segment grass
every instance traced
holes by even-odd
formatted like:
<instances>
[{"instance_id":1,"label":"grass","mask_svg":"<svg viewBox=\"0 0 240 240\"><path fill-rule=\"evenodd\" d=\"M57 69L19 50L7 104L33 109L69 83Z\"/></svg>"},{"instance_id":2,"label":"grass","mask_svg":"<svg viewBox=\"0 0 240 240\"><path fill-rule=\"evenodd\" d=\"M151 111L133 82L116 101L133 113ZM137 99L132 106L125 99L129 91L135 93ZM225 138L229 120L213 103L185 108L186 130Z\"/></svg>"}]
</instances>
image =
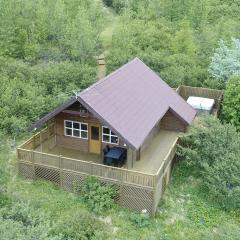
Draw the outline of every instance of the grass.
<instances>
[{"instance_id":1,"label":"grass","mask_svg":"<svg viewBox=\"0 0 240 240\"><path fill-rule=\"evenodd\" d=\"M6 193L13 203L18 201L29 202L31 206L47 213L48 221L53 223L66 216L70 216L74 213L83 213L87 211L91 215L106 223L111 235L109 239L137 239L135 240L143 239L154 240L165 239L163 240L210 239L222 240L229 239L239 239L240 233L240 211L230 212L226 212L220 209L211 202L205 192L201 187L201 181L188 174L185 167L184 162L179 162L175 167L170 184L165 193L163 199L158 208L156 217L151 219L150 225L146 227L137 227L130 219L131 211L117 206L99 216L95 215L89 211L85 205L76 194L67 192L48 182L40 181L33 182L16 176L16 159L15 152L11 150L7 141L5 141L1 144L0 155L1 181L3 186L5 185L7 189Z\"/></svg>"}]
</instances>

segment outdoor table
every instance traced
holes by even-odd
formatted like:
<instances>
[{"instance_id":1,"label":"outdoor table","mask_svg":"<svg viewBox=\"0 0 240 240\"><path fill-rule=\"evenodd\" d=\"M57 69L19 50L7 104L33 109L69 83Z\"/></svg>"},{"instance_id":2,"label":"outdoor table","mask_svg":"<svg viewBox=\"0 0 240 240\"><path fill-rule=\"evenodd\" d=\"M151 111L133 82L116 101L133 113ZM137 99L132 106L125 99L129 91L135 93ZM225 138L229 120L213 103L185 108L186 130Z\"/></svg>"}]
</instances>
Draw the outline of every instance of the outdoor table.
<instances>
[{"instance_id":1,"label":"outdoor table","mask_svg":"<svg viewBox=\"0 0 240 240\"><path fill-rule=\"evenodd\" d=\"M123 164L124 157L126 157L126 149L118 147L112 147L114 148L110 148L110 150L105 154L105 158L108 160L106 161L112 165L113 162L114 166L119 166L119 164Z\"/></svg>"}]
</instances>

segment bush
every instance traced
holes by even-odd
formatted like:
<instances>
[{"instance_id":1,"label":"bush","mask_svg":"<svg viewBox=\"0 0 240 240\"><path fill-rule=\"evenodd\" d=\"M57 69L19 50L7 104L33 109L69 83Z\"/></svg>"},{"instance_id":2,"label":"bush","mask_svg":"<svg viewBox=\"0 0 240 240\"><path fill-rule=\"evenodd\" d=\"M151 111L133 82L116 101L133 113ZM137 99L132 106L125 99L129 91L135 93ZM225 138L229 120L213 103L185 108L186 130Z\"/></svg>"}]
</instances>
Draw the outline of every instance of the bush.
<instances>
[{"instance_id":1,"label":"bush","mask_svg":"<svg viewBox=\"0 0 240 240\"><path fill-rule=\"evenodd\" d=\"M58 236L62 236L62 240L97 240L106 239L108 236L106 226L99 220L93 217L89 214L86 212L84 212L80 211L82 212L72 213L73 214L67 216L63 216L56 224L52 231L52 234Z\"/></svg>"},{"instance_id":2,"label":"bush","mask_svg":"<svg viewBox=\"0 0 240 240\"><path fill-rule=\"evenodd\" d=\"M228 124L222 125L219 120L210 117L206 117L197 121L189 133L182 137L182 145L179 149L178 154L183 157L187 163L192 169L195 175L201 177L203 180L203 184L209 192L209 196L224 209L236 209L240 207L240 160L239 162L240 154L240 135L233 126Z\"/></svg>"},{"instance_id":3,"label":"bush","mask_svg":"<svg viewBox=\"0 0 240 240\"><path fill-rule=\"evenodd\" d=\"M139 227L146 227L150 225L150 217L148 213L144 212L140 213L133 213L130 215L130 219L133 223Z\"/></svg>"},{"instance_id":4,"label":"bush","mask_svg":"<svg viewBox=\"0 0 240 240\"><path fill-rule=\"evenodd\" d=\"M6 205L5 207L0 210L0 232L1 240L33 240L31 239L40 240L60 240L63 239L59 236L50 236L50 225L49 216L40 209L33 208L29 203L15 202L10 206Z\"/></svg>"},{"instance_id":5,"label":"bush","mask_svg":"<svg viewBox=\"0 0 240 240\"><path fill-rule=\"evenodd\" d=\"M240 76L236 77L235 77L229 80L227 84L225 94L224 96L223 113L224 118L227 122L231 123L236 126L237 129L240 130Z\"/></svg>"},{"instance_id":6,"label":"bush","mask_svg":"<svg viewBox=\"0 0 240 240\"><path fill-rule=\"evenodd\" d=\"M83 185L80 189L80 194L82 195L82 199L86 202L89 208L93 211L97 213L101 213L104 211L112 208L114 204L114 198L116 198L118 194L117 188L112 185L104 185L99 182L96 178L91 176L86 178Z\"/></svg>"}]
</instances>

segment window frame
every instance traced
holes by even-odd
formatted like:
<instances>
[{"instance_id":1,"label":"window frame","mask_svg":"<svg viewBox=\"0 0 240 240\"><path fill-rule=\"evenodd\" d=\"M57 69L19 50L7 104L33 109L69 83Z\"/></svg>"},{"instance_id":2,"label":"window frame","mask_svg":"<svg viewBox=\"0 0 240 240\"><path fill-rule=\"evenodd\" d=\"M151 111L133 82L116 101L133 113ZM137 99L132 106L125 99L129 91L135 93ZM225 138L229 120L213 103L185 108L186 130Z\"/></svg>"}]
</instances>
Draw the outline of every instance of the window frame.
<instances>
[{"instance_id":1,"label":"window frame","mask_svg":"<svg viewBox=\"0 0 240 240\"><path fill-rule=\"evenodd\" d=\"M75 121L71 120L64 120L64 136L78 138L86 140L88 140L88 135L89 137L88 130L88 123ZM74 130L77 131L79 131L79 136L74 136ZM74 128L74 123L79 124L79 129ZM70 129L72 133L73 134L69 135L67 133L67 129ZM87 133L87 137L82 137L82 132L83 132ZM71 127L67 127L66 124L67 122L71 122ZM87 130L82 130L82 125L85 125L87 128Z\"/></svg>"},{"instance_id":2,"label":"window frame","mask_svg":"<svg viewBox=\"0 0 240 240\"><path fill-rule=\"evenodd\" d=\"M102 142L105 143L116 145L119 145L119 137L115 134L113 134L113 131L109 128L105 126L102 126ZM111 142L111 137L116 137L117 139L117 143L113 142ZM103 137L105 136L108 136L109 137L109 141L104 141ZM104 128L108 129L109 130L109 134L104 133Z\"/></svg>"}]
</instances>

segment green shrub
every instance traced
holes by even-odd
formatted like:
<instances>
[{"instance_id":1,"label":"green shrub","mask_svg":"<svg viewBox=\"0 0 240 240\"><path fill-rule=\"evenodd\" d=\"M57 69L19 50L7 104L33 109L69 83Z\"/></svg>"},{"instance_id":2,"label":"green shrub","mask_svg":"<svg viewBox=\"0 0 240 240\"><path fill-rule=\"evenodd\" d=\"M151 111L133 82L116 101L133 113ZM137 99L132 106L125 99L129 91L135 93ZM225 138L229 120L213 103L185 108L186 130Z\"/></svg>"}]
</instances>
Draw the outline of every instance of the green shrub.
<instances>
[{"instance_id":1,"label":"green shrub","mask_svg":"<svg viewBox=\"0 0 240 240\"><path fill-rule=\"evenodd\" d=\"M1 192L0 193L0 208L7 206L9 206L11 204L11 200L9 196L8 195Z\"/></svg>"},{"instance_id":2,"label":"green shrub","mask_svg":"<svg viewBox=\"0 0 240 240\"><path fill-rule=\"evenodd\" d=\"M114 199L117 197L118 193L117 188L112 185L104 185L99 182L96 178L91 176L86 178L83 185L80 189L80 193L82 198L89 208L93 211L97 213L100 213L113 207L114 203Z\"/></svg>"},{"instance_id":3,"label":"green shrub","mask_svg":"<svg viewBox=\"0 0 240 240\"><path fill-rule=\"evenodd\" d=\"M219 120L211 117L207 117L197 121L189 133L182 137L182 145L179 149L178 154L183 157L187 163L192 169L195 175L202 178L202 182L209 192L208 196L213 198L213 200L225 209L236 209L240 207L240 160L240 135L233 126L228 124L222 125Z\"/></svg>"},{"instance_id":4,"label":"green shrub","mask_svg":"<svg viewBox=\"0 0 240 240\"><path fill-rule=\"evenodd\" d=\"M51 228L50 225L49 216L41 209L34 208L28 203L16 202L11 205L7 205L0 209L0 232L1 240L33 240L31 239L38 240L60 240L63 238L60 236L53 236L49 233Z\"/></svg>"},{"instance_id":5,"label":"green shrub","mask_svg":"<svg viewBox=\"0 0 240 240\"><path fill-rule=\"evenodd\" d=\"M108 7L112 7L113 0L103 0L103 3Z\"/></svg>"},{"instance_id":6,"label":"green shrub","mask_svg":"<svg viewBox=\"0 0 240 240\"><path fill-rule=\"evenodd\" d=\"M31 207L29 203L17 202L8 207L3 209L2 208L1 214L2 218L6 220L10 220L21 223L22 225L26 227L39 225L39 224L43 223L46 216L45 216L44 212L41 211L32 207Z\"/></svg>"},{"instance_id":7,"label":"green shrub","mask_svg":"<svg viewBox=\"0 0 240 240\"><path fill-rule=\"evenodd\" d=\"M150 225L150 217L148 213L144 212L140 213L133 213L130 215L130 219L133 223L139 227L146 227Z\"/></svg>"},{"instance_id":8,"label":"green shrub","mask_svg":"<svg viewBox=\"0 0 240 240\"><path fill-rule=\"evenodd\" d=\"M224 96L223 110L223 114L224 118L226 121L231 123L236 126L239 131L240 129L240 76L230 79L227 83L227 84Z\"/></svg>"},{"instance_id":9,"label":"green shrub","mask_svg":"<svg viewBox=\"0 0 240 240\"><path fill-rule=\"evenodd\" d=\"M62 217L56 224L52 231L52 235L61 236L63 240L99 240L108 238L107 229L103 222L93 217L88 213L83 211L80 212L72 213L66 216L62 216Z\"/></svg>"}]
</instances>

